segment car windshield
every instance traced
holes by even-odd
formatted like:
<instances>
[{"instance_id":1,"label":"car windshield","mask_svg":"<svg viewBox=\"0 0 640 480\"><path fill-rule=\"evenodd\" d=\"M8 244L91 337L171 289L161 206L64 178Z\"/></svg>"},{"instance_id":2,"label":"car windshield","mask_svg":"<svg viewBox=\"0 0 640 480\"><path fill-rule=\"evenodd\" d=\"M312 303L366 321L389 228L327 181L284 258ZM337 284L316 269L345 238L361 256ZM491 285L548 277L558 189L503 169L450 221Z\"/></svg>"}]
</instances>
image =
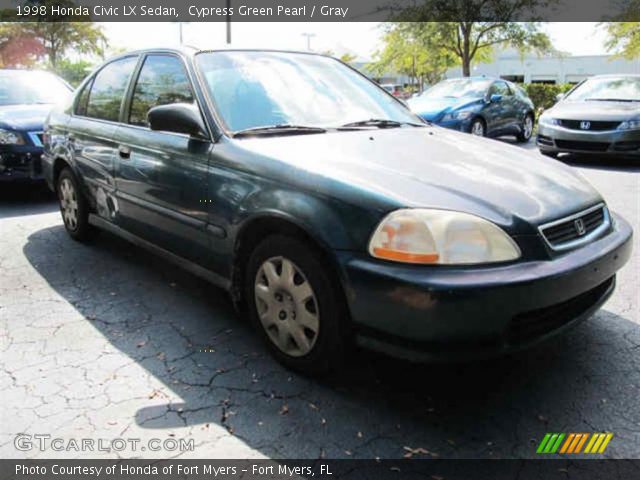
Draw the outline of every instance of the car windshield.
<instances>
[{"instance_id":1,"label":"car windshield","mask_svg":"<svg viewBox=\"0 0 640 480\"><path fill-rule=\"evenodd\" d=\"M608 77L604 78L593 78L586 81L579 86L565 98L570 101L640 101L640 77Z\"/></svg>"},{"instance_id":2,"label":"car windshield","mask_svg":"<svg viewBox=\"0 0 640 480\"><path fill-rule=\"evenodd\" d=\"M266 126L297 126L331 128L375 119L403 123L422 123L418 117L372 82L335 59L322 56L299 53L244 51L228 51L224 52L205 52L197 55L196 62L217 112L229 130L234 132Z\"/></svg>"},{"instance_id":3,"label":"car windshield","mask_svg":"<svg viewBox=\"0 0 640 480\"><path fill-rule=\"evenodd\" d=\"M446 80L439 83L425 91L421 96L423 98L441 98L445 97L452 98L475 97L483 97L491 84L491 80L479 79L458 79Z\"/></svg>"},{"instance_id":4,"label":"car windshield","mask_svg":"<svg viewBox=\"0 0 640 480\"><path fill-rule=\"evenodd\" d=\"M0 105L46 104L55 104L65 100L71 95L71 89L62 81L56 76L46 72L28 71L0 71Z\"/></svg>"}]
</instances>

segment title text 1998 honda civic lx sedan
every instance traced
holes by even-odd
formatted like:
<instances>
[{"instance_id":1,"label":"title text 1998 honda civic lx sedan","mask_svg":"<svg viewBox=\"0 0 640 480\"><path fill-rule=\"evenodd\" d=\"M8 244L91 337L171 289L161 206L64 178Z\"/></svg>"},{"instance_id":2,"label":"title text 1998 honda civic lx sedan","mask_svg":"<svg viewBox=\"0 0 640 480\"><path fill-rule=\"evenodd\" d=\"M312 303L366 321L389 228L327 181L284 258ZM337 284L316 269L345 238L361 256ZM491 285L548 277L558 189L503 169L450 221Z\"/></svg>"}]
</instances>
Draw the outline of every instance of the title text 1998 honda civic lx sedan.
<instances>
[{"instance_id":1,"label":"title text 1998 honda civic lx sedan","mask_svg":"<svg viewBox=\"0 0 640 480\"><path fill-rule=\"evenodd\" d=\"M405 358L432 360L466 359L518 350L560 332L596 311L614 290L615 275L630 256L632 230L626 222L609 211L603 198L579 174L561 163L499 143L427 125L391 95L359 73L335 59L314 54L270 51L207 51L153 50L126 54L104 64L81 84L71 105L50 114L45 137L45 177L58 194L65 227L72 239L85 240L94 227L108 230L176 262L230 291L240 310L247 313L275 356L284 364L304 372L322 372L336 366L352 342Z\"/></svg>"}]
</instances>

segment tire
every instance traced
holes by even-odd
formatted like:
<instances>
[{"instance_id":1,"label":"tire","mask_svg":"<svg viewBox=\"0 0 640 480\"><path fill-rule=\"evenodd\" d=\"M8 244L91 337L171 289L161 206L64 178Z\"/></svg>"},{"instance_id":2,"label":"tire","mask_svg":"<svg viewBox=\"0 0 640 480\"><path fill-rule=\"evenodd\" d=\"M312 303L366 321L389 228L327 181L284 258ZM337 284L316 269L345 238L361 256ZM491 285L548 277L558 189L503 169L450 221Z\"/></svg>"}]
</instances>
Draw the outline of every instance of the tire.
<instances>
[{"instance_id":1,"label":"tire","mask_svg":"<svg viewBox=\"0 0 640 480\"><path fill-rule=\"evenodd\" d=\"M532 113L527 113L524 118L521 128L521 132L516 135L517 142L524 143L528 142L531 138L533 133L534 123L534 119Z\"/></svg>"},{"instance_id":2,"label":"tire","mask_svg":"<svg viewBox=\"0 0 640 480\"><path fill-rule=\"evenodd\" d=\"M79 187L78 181L69 167L63 169L58 177L56 185L56 191L59 199L60 209L66 231L73 240L80 241L85 241L91 236L92 228L88 221L89 211L89 207L88 202Z\"/></svg>"},{"instance_id":3,"label":"tire","mask_svg":"<svg viewBox=\"0 0 640 480\"><path fill-rule=\"evenodd\" d=\"M475 118L471 123L469 132L473 135L485 137L486 135L486 126L484 122L481 118Z\"/></svg>"},{"instance_id":4,"label":"tire","mask_svg":"<svg viewBox=\"0 0 640 480\"><path fill-rule=\"evenodd\" d=\"M326 268L326 261L316 248L297 238L281 235L274 235L266 238L253 251L248 261L244 277L244 293L251 321L276 359L288 368L309 375L323 374L335 369L344 361L346 347L350 338L349 320L342 291L332 272Z\"/></svg>"}]
</instances>

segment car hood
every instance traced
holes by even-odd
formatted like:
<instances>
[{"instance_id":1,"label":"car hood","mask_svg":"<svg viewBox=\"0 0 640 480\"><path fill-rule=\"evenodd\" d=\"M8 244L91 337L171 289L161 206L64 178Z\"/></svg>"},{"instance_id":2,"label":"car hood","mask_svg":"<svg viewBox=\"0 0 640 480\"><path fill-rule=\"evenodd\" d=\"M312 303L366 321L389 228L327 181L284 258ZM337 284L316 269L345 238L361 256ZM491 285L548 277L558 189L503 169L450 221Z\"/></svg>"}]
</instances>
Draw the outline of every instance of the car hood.
<instances>
[{"instance_id":1,"label":"car hood","mask_svg":"<svg viewBox=\"0 0 640 480\"><path fill-rule=\"evenodd\" d=\"M471 97L455 98L450 98L446 97L442 98L419 98L412 99L408 102L410 109L415 113L427 120L432 121L439 119L443 114L460 108L467 107L471 105L475 105L482 101L480 99Z\"/></svg>"},{"instance_id":2,"label":"car hood","mask_svg":"<svg viewBox=\"0 0 640 480\"><path fill-rule=\"evenodd\" d=\"M551 109L547 113L555 118L570 120L611 121L623 121L640 116L640 102L591 101L564 101L557 104Z\"/></svg>"},{"instance_id":3,"label":"car hood","mask_svg":"<svg viewBox=\"0 0 640 480\"><path fill-rule=\"evenodd\" d=\"M0 126L16 130L33 131L42 130L44 122L53 105L47 104L35 104L31 105L14 105L0 106Z\"/></svg>"},{"instance_id":4,"label":"car hood","mask_svg":"<svg viewBox=\"0 0 640 480\"><path fill-rule=\"evenodd\" d=\"M424 127L273 137L264 137L231 141L242 150L245 158L257 158L261 175L270 175L278 182L296 183L301 187L357 204L389 210L404 207L428 207L464 211L489 219L513 232L533 232L532 226L567 215L602 201L597 191L580 175L564 164L514 146L437 127Z\"/></svg>"}]
</instances>

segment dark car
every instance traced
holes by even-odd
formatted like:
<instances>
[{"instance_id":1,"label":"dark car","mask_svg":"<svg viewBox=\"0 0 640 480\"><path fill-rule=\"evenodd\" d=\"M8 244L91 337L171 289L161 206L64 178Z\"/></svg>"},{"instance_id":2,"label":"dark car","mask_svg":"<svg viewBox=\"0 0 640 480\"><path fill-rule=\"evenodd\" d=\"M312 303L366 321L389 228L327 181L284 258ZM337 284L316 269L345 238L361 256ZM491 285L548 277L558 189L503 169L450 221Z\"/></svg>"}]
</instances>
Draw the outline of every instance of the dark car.
<instances>
[{"instance_id":1,"label":"dark car","mask_svg":"<svg viewBox=\"0 0 640 480\"><path fill-rule=\"evenodd\" d=\"M593 154L611 156L640 158L640 75L602 75L589 78L575 87L555 105L540 117L537 143L541 153L553 157L561 153Z\"/></svg>"},{"instance_id":2,"label":"dark car","mask_svg":"<svg viewBox=\"0 0 640 480\"><path fill-rule=\"evenodd\" d=\"M57 191L66 230L76 241L88 239L94 227L110 231L177 263L229 291L241 312L246 312L276 357L288 366L306 372L324 371L337 365L351 342L394 355L420 359L464 359L513 351L545 339L589 316L613 293L616 271L629 259L632 233L627 222L610 212L602 196L570 167L511 146L427 125L383 89L338 60L316 54L269 51L211 51L153 50L126 54L106 63L83 82L70 106L51 113L45 135L45 173L50 186Z\"/></svg>"},{"instance_id":3,"label":"dark car","mask_svg":"<svg viewBox=\"0 0 640 480\"><path fill-rule=\"evenodd\" d=\"M410 108L422 118L440 126L480 136L496 137L514 134L519 142L527 142L531 138L535 119L533 103L521 88L506 80L483 77L469 77L444 80L408 101Z\"/></svg>"},{"instance_id":4,"label":"dark car","mask_svg":"<svg viewBox=\"0 0 640 480\"><path fill-rule=\"evenodd\" d=\"M48 72L19 70L0 70L0 182L35 181L42 181L41 163L43 124L53 105L66 100L70 97L71 89L63 80Z\"/></svg>"}]
</instances>

